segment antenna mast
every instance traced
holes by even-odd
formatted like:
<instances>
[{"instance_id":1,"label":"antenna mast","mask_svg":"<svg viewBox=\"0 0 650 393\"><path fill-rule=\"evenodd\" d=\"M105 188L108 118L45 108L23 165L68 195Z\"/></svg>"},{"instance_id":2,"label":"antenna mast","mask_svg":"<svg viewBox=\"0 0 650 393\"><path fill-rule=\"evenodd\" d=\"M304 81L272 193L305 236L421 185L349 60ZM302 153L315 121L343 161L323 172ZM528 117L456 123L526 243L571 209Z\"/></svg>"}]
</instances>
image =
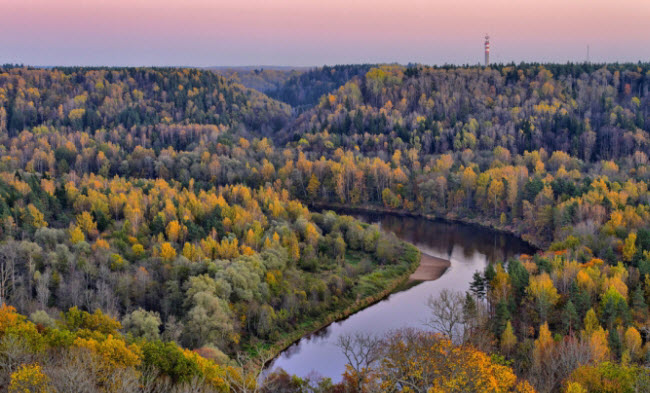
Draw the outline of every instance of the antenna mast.
<instances>
[{"instance_id":1,"label":"antenna mast","mask_svg":"<svg viewBox=\"0 0 650 393\"><path fill-rule=\"evenodd\" d=\"M485 65L486 67L489 66L490 62L490 43L489 38L490 38L488 34L486 34L485 37Z\"/></svg>"}]
</instances>

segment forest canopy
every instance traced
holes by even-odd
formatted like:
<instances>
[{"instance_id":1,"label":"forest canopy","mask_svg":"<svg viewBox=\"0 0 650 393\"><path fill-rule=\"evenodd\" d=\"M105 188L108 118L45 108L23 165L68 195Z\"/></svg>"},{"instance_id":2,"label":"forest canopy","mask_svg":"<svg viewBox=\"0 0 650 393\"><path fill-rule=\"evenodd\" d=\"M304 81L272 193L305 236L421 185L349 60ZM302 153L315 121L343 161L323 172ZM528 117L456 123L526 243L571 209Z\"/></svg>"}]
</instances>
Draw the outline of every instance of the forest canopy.
<instances>
[{"instance_id":1,"label":"forest canopy","mask_svg":"<svg viewBox=\"0 0 650 393\"><path fill-rule=\"evenodd\" d=\"M650 123L650 64L515 64L486 67L367 65L324 67L282 75L271 70L221 76L210 70L162 68L37 68L6 66L0 68L0 301L0 385L65 389L60 374L85 362L83 380L103 391L136 391L147 380L159 389L186 389L193 383L206 391L264 389L251 372L267 352L274 353L310 329L328 323L390 293L418 264L420 251L373 226L314 206L345 206L474 222L519 235L543 249L540 253L494 264L475 274L470 291L463 295L461 346L451 338L420 331L401 331L380 341L383 361L363 370L350 367L340 384L315 383L277 373L267 391L392 391L453 390L569 392L639 391L647 382L650 282L650 210L648 146ZM428 375L421 370L462 368L472 358L476 379L453 379L454 374ZM396 366L412 353L413 370ZM492 373L502 375L503 384L489 385ZM242 86L263 85L267 94ZM236 361L243 353L250 357L244 365ZM119 389L106 384L115 379L122 381ZM435 358L434 353L449 353L448 359Z\"/></svg>"}]
</instances>

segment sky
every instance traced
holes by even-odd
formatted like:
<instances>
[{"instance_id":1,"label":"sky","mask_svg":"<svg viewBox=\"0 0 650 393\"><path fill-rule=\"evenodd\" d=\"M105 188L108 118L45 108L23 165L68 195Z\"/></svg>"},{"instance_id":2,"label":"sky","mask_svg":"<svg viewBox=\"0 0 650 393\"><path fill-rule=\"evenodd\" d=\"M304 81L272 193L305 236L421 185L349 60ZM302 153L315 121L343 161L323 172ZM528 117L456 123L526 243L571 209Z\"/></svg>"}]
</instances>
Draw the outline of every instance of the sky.
<instances>
[{"instance_id":1,"label":"sky","mask_svg":"<svg viewBox=\"0 0 650 393\"><path fill-rule=\"evenodd\" d=\"M65 65L150 66L218 66L263 65L315 66L327 64L372 63L475 64L483 61L483 43L486 32L491 36L491 57L493 62L581 62L586 60L589 45L591 62L650 61L650 0L292 0L0 0L0 63L14 63L41 66Z\"/></svg>"}]
</instances>

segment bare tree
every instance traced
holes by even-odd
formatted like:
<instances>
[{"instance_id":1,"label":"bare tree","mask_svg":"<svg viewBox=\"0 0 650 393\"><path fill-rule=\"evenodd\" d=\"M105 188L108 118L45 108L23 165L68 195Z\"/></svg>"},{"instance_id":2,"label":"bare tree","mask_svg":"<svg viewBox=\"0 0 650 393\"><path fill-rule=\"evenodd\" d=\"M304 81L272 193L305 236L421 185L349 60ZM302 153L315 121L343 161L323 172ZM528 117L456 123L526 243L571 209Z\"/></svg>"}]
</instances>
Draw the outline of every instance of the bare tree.
<instances>
[{"instance_id":1,"label":"bare tree","mask_svg":"<svg viewBox=\"0 0 650 393\"><path fill-rule=\"evenodd\" d=\"M96 380L96 376L99 372L99 365L88 350L81 349L73 349L56 355L45 364L44 373L48 376L51 386L60 392L81 393L89 393L97 390Z\"/></svg>"},{"instance_id":2,"label":"bare tree","mask_svg":"<svg viewBox=\"0 0 650 393\"><path fill-rule=\"evenodd\" d=\"M50 295L49 283L51 274L48 268L43 274L39 273L37 275L37 279L36 292L38 301L41 309L46 309Z\"/></svg>"},{"instance_id":3,"label":"bare tree","mask_svg":"<svg viewBox=\"0 0 650 393\"><path fill-rule=\"evenodd\" d=\"M347 360L347 365L353 370L357 389L359 392L364 391L364 384L369 374L372 373L374 364L380 360L382 355L382 349L381 340L371 335L358 332L353 335L343 335L338 338L337 346L340 348Z\"/></svg>"},{"instance_id":4,"label":"bare tree","mask_svg":"<svg viewBox=\"0 0 650 393\"><path fill-rule=\"evenodd\" d=\"M161 374L160 370L154 366L144 366L141 372L140 381L140 389L141 393L158 393L167 392L171 390L172 386L171 379L166 376Z\"/></svg>"},{"instance_id":5,"label":"bare tree","mask_svg":"<svg viewBox=\"0 0 650 393\"><path fill-rule=\"evenodd\" d=\"M261 350L255 358L243 353L238 353L236 357L236 362L240 369L235 372L232 368L228 368L226 377L229 384L236 391L242 393L257 393L262 391L264 384L262 375L268 362L274 358L273 354L267 350Z\"/></svg>"},{"instance_id":6,"label":"bare tree","mask_svg":"<svg viewBox=\"0 0 650 393\"><path fill-rule=\"evenodd\" d=\"M15 284L15 265L17 256L16 245L12 242L6 242L0 249L0 304L7 303Z\"/></svg>"},{"instance_id":7,"label":"bare tree","mask_svg":"<svg viewBox=\"0 0 650 393\"><path fill-rule=\"evenodd\" d=\"M424 323L429 327L448 336L451 341L456 343L463 338L464 322L464 312L463 308L464 302L464 295L460 292L452 291L444 288L437 296L431 295L427 301L427 305L431 312L429 319Z\"/></svg>"},{"instance_id":8,"label":"bare tree","mask_svg":"<svg viewBox=\"0 0 650 393\"><path fill-rule=\"evenodd\" d=\"M143 391L144 384L140 384L140 376L134 368L128 367L107 368L97 356L87 349L76 348L65 351L51 354L51 358L44 363L44 372L47 376L52 387L58 392L81 393L88 393L97 392L102 387L108 391L118 393L134 393Z\"/></svg>"},{"instance_id":9,"label":"bare tree","mask_svg":"<svg viewBox=\"0 0 650 393\"><path fill-rule=\"evenodd\" d=\"M542 357L538 363L531 360L532 367L528 371L527 379L534 385L537 391L542 392L550 392L559 390L563 381L567 379L575 369L592 361L592 353L590 343L586 340L582 340L576 337L566 337L563 341L555 345Z\"/></svg>"},{"instance_id":10,"label":"bare tree","mask_svg":"<svg viewBox=\"0 0 650 393\"><path fill-rule=\"evenodd\" d=\"M176 393L216 393L216 390L212 389L206 382L204 377L196 376L189 381L175 387L171 392Z\"/></svg>"},{"instance_id":11,"label":"bare tree","mask_svg":"<svg viewBox=\"0 0 650 393\"><path fill-rule=\"evenodd\" d=\"M27 268L26 274L26 278L25 282L27 287L27 293L30 298L32 296L33 282L33 277L36 270L35 257L42 253L42 248L38 244L28 241L21 241L18 250Z\"/></svg>"},{"instance_id":12,"label":"bare tree","mask_svg":"<svg viewBox=\"0 0 650 393\"><path fill-rule=\"evenodd\" d=\"M8 386L11 374L18 369L20 365L30 363L34 361L36 356L30 349L29 344L25 338L14 335L5 335L0 341L0 386Z\"/></svg>"},{"instance_id":13,"label":"bare tree","mask_svg":"<svg viewBox=\"0 0 650 393\"><path fill-rule=\"evenodd\" d=\"M99 300L99 304L100 308L106 312L111 315L119 315L118 308L118 301L115 296L111 285L107 281L101 280L97 285L97 297Z\"/></svg>"}]
</instances>

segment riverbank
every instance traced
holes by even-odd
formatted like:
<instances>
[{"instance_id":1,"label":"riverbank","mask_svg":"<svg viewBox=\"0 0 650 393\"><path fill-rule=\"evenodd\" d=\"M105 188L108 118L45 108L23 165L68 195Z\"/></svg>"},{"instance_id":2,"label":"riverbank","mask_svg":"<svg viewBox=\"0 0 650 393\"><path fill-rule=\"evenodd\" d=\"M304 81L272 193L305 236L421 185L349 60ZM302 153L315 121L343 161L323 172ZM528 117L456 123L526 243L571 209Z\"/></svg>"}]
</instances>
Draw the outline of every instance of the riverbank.
<instances>
[{"instance_id":1,"label":"riverbank","mask_svg":"<svg viewBox=\"0 0 650 393\"><path fill-rule=\"evenodd\" d=\"M417 268L409 277L409 281L431 281L440 278L447 270L451 265L451 261L429 255L424 253L420 250L421 255L420 259L420 263Z\"/></svg>"},{"instance_id":2,"label":"riverbank","mask_svg":"<svg viewBox=\"0 0 650 393\"><path fill-rule=\"evenodd\" d=\"M468 289L476 271L483 271L488 264L508 260L522 254L534 255L535 249L520 239L508 234L461 223L402 214L381 213L356 211L348 214L368 223L377 224L382 231L394 233L397 238L419 247L422 257L421 261L426 262L426 255L436 256L442 259L433 262L444 263L441 270L446 267L445 259L451 260L451 267L444 272L444 277L429 281L407 281L406 286L400 287L384 300L371 305L313 335L308 335L279 355L268 367L275 369L282 368L292 375L307 377L315 371L337 383L341 379L347 360L336 345L340 337L361 334L381 336L393 330L405 328L425 328L423 324L430 311L427 304L427 299L445 289L463 293ZM347 213L333 209L339 214ZM320 211L314 207L313 212Z\"/></svg>"},{"instance_id":3,"label":"riverbank","mask_svg":"<svg viewBox=\"0 0 650 393\"><path fill-rule=\"evenodd\" d=\"M417 270L423 255L419 249L410 243L401 240L404 249L401 257L406 259L408 254L415 253L416 257L415 261L409 263L406 271L392 280L384 289L376 294L357 299L342 310L331 312L320 318L313 320L307 321L295 330L287 334L278 341L271 345L267 349L272 355L267 364L272 362L277 356L289 347L305 337L316 333L326 328L331 324L345 319L354 314L383 300L397 291L409 286L414 281L410 278Z\"/></svg>"},{"instance_id":4,"label":"riverbank","mask_svg":"<svg viewBox=\"0 0 650 393\"><path fill-rule=\"evenodd\" d=\"M419 255L418 262L411 265L408 271L396 278L379 293L358 299L342 310L329 313L323 317L307 321L297 329L285 335L268 348L274 356L269 362L273 362L278 355L303 338L316 333L326 328L332 323L344 320L352 315L385 299L392 294L426 281L434 281L441 277L451 266L451 261L427 254L416 248L413 244L403 241L405 245L416 250ZM477 222L438 216L430 214L423 214L374 206L357 206L353 207L334 204L312 204L317 209L329 209L346 214L358 213L385 214L407 217L420 218L427 220L474 225L480 228L486 228L499 233L518 236L514 232L492 226L485 222ZM539 249L541 247L527 240L527 243Z\"/></svg>"},{"instance_id":5,"label":"riverbank","mask_svg":"<svg viewBox=\"0 0 650 393\"><path fill-rule=\"evenodd\" d=\"M476 226L482 228L489 229L496 232L515 236L537 249L542 250L546 249L550 245L535 239L524 235L511 227L501 227L486 219L478 219L460 218L453 216L446 215L428 214L410 211L402 209L395 209L373 205L359 205L353 206L336 203L328 203L314 202L308 206L320 209L330 209L335 211L352 213L357 212L363 213L390 214L419 218L424 218L430 220L440 220L453 223L457 223Z\"/></svg>"}]
</instances>

